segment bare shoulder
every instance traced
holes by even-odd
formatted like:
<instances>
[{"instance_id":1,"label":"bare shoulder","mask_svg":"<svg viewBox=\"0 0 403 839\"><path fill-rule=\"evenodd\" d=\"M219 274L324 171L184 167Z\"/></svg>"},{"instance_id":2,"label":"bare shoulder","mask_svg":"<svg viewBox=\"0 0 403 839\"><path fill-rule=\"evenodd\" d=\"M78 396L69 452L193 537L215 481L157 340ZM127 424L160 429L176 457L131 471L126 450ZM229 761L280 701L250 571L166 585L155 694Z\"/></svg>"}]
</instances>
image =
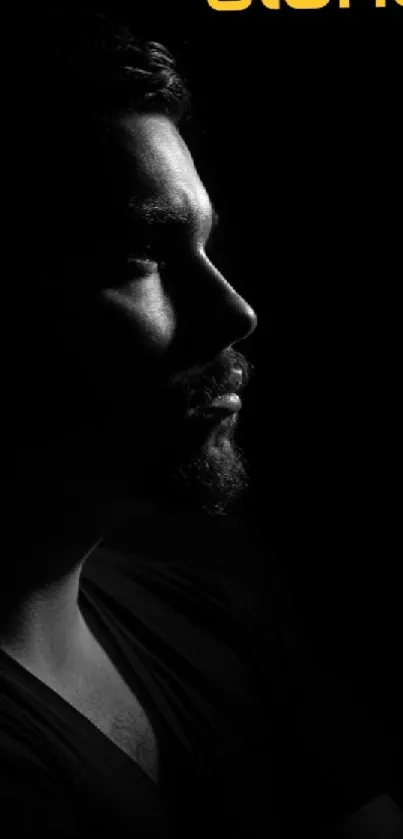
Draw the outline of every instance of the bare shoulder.
<instances>
[{"instance_id":1,"label":"bare shoulder","mask_svg":"<svg viewBox=\"0 0 403 839\"><path fill-rule=\"evenodd\" d=\"M334 831L325 839L403 839L403 810L387 795L380 795L363 806L350 816Z\"/></svg>"}]
</instances>

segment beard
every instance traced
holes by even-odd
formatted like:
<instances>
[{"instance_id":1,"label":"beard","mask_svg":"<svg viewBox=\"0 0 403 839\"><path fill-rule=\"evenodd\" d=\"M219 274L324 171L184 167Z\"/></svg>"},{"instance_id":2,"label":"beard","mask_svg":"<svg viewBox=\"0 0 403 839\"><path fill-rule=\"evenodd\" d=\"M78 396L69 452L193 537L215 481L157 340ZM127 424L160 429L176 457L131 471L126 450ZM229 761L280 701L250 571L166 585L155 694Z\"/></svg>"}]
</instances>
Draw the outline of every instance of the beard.
<instances>
[{"instance_id":1,"label":"beard","mask_svg":"<svg viewBox=\"0 0 403 839\"><path fill-rule=\"evenodd\" d=\"M121 369L104 389L105 402L95 399L86 400L85 380L80 401L81 411L70 414L65 436L56 435L53 447L48 434L46 445L38 448L38 462L21 463L21 473L46 476L48 467L56 486L70 481L84 495L143 499L169 506L173 504L206 512L211 516L223 515L242 499L248 486L248 471L245 456L235 439L239 418L238 413L219 414L207 409L217 397L233 392L240 393L249 381L253 368L241 354L229 348L209 364L171 376L160 374L159 384L156 372L149 368L136 377L136 388L128 389L126 371ZM242 371L242 381L234 385L232 378L234 370ZM66 426L66 401L61 401L61 411ZM66 377L60 378L66 389Z\"/></svg>"},{"instance_id":2,"label":"beard","mask_svg":"<svg viewBox=\"0 0 403 839\"><path fill-rule=\"evenodd\" d=\"M191 509L204 512L212 516L222 516L231 511L244 497L249 483L247 463L243 452L234 439L236 420L223 420L218 426L208 433L207 440L201 445L184 450L183 446L175 452L170 452L169 463L159 465L154 473L150 472L147 481L149 493L162 501L181 505Z\"/></svg>"},{"instance_id":3,"label":"beard","mask_svg":"<svg viewBox=\"0 0 403 839\"><path fill-rule=\"evenodd\" d=\"M249 484L249 476L246 458L235 437L240 417L236 413L218 419L207 412L203 412L203 406L208 406L218 396L234 391L240 392L247 384L253 371L252 365L238 352L228 349L208 367L177 378L170 385L169 398L182 406L181 415L186 414L186 419L170 427L167 422L165 429L165 445L155 446L154 469L150 456L147 482L148 491L155 497L175 502L197 510L202 510L212 516L222 516L229 512L243 499ZM230 383L232 373L235 369L242 370L242 383L235 387ZM189 412L194 412L194 418L189 420Z\"/></svg>"},{"instance_id":4,"label":"beard","mask_svg":"<svg viewBox=\"0 0 403 839\"><path fill-rule=\"evenodd\" d=\"M194 460L184 464L177 479L191 495L196 505L209 514L215 516L223 515L229 512L244 496L248 487L249 478L244 454L234 441L226 438L222 445L207 444L198 456Z\"/></svg>"}]
</instances>

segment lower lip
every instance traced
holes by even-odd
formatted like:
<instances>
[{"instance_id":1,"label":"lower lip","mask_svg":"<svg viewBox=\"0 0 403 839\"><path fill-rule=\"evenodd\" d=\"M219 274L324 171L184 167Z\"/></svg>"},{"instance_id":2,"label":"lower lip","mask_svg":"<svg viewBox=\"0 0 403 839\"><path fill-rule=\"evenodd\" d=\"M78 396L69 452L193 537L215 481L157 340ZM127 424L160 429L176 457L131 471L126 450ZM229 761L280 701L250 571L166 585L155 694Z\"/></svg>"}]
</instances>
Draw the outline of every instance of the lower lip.
<instances>
[{"instance_id":1,"label":"lower lip","mask_svg":"<svg viewBox=\"0 0 403 839\"><path fill-rule=\"evenodd\" d=\"M219 409L224 410L230 412L236 412L240 410L242 406L241 400L237 394L232 393L230 394L226 394L217 398L209 405L209 409Z\"/></svg>"},{"instance_id":2,"label":"lower lip","mask_svg":"<svg viewBox=\"0 0 403 839\"><path fill-rule=\"evenodd\" d=\"M196 420L216 422L218 417L223 417L234 416L240 411L242 404L240 397L233 393L231 394L226 394L217 398L210 403L202 407L190 411L188 415Z\"/></svg>"}]
</instances>

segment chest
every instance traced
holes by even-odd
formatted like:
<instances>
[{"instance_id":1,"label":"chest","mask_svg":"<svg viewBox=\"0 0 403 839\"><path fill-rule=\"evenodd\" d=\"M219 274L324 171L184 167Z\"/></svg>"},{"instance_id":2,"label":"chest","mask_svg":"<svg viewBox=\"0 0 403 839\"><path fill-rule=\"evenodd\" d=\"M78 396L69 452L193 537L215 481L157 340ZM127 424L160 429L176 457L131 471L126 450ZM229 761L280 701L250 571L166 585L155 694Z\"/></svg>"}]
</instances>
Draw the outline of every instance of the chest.
<instances>
[{"instance_id":1,"label":"chest","mask_svg":"<svg viewBox=\"0 0 403 839\"><path fill-rule=\"evenodd\" d=\"M143 708L133 696L125 697L119 696L109 697L106 707L83 707L81 711L97 728L123 752L132 760L139 765L154 782L158 784L158 747L156 735L150 720Z\"/></svg>"},{"instance_id":2,"label":"chest","mask_svg":"<svg viewBox=\"0 0 403 839\"><path fill-rule=\"evenodd\" d=\"M62 691L63 698L95 726L112 742L132 760L140 766L157 785L158 781L159 759L157 738L150 719L144 708L112 663L103 661L103 666L84 679L70 686Z\"/></svg>"}]
</instances>

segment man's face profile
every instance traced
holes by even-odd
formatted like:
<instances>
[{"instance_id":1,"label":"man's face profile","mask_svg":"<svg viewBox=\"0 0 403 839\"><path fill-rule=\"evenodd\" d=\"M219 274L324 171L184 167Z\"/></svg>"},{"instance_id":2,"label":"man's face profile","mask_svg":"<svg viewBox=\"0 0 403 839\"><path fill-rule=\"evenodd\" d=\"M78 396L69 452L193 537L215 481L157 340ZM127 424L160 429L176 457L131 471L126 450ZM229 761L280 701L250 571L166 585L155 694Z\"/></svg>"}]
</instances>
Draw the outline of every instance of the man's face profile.
<instances>
[{"instance_id":1,"label":"man's face profile","mask_svg":"<svg viewBox=\"0 0 403 839\"><path fill-rule=\"evenodd\" d=\"M122 116L112 124L104 171L99 171L97 216L102 218L84 258L76 256L65 279L69 289L69 316L64 312L60 328L68 372L55 389L63 389L63 435L75 445L66 444L70 465L75 456L81 475L87 470L135 488L145 485L158 493L168 479L196 494L206 507L219 510L236 497L246 483L246 473L241 453L233 440L239 412L232 409L228 394L238 394L247 382L250 367L244 358L231 347L255 328L255 313L227 282L205 253L214 224L214 211L185 144L173 123L167 117L151 114ZM221 403L212 404L220 396Z\"/></svg>"}]
</instances>

